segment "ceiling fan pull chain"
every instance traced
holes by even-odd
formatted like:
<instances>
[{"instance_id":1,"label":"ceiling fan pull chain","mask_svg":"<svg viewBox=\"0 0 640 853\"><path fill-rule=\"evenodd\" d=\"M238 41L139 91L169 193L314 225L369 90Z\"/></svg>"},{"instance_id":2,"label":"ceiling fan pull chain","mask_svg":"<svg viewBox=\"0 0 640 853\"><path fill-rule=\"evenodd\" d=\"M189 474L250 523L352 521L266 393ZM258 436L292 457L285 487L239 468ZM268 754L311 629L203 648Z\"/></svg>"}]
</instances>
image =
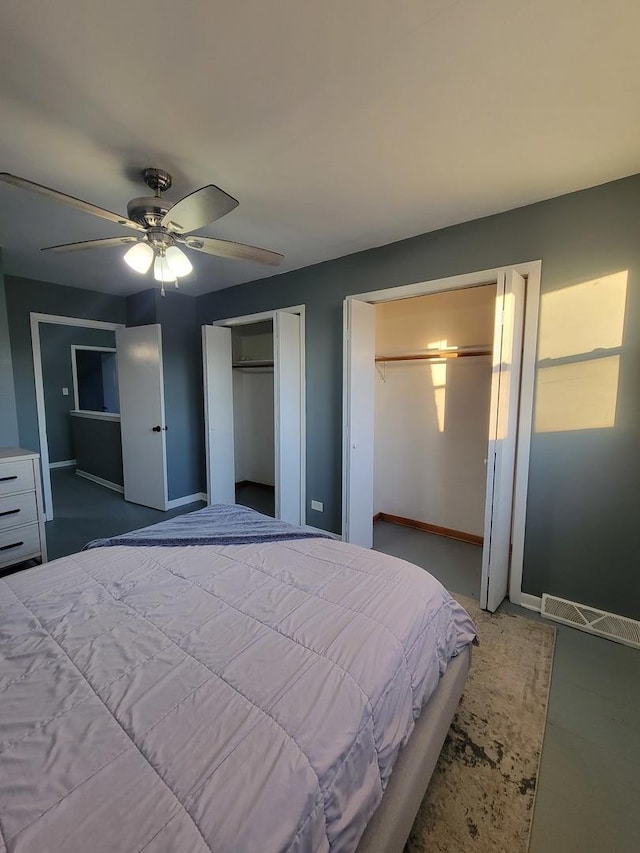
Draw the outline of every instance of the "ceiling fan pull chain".
<instances>
[{"instance_id":1,"label":"ceiling fan pull chain","mask_svg":"<svg viewBox=\"0 0 640 853\"><path fill-rule=\"evenodd\" d=\"M165 292L164 283L163 281L161 288L161 297L165 297Z\"/></svg>"}]
</instances>

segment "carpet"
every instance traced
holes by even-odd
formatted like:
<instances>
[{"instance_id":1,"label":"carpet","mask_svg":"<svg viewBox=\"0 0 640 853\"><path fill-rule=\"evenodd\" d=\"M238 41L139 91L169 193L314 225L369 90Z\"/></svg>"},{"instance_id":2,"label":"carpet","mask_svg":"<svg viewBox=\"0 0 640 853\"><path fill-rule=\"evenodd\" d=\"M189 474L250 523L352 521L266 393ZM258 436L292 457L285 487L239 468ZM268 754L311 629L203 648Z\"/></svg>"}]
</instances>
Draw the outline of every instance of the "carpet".
<instances>
[{"instance_id":1,"label":"carpet","mask_svg":"<svg viewBox=\"0 0 640 853\"><path fill-rule=\"evenodd\" d=\"M552 626L507 613L490 614L481 610L477 602L457 595L456 599L469 611L478 629L481 644L473 649L472 666L459 709L453 721L433 776L405 847L405 853L482 853L486 852L527 853L540 756L543 742L556 631Z\"/></svg>"}]
</instances>

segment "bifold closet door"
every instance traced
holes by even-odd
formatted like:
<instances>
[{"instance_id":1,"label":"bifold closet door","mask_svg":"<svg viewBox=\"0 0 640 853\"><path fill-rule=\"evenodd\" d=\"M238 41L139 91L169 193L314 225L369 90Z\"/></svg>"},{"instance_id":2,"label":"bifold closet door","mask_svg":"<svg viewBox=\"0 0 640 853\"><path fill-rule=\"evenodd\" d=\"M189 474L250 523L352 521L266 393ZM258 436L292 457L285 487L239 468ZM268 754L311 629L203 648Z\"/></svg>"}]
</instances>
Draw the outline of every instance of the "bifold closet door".
<instances>
[{"instance_id":1,"label":"bifold closet door","mask_svg":"<svg viewBox=\"0 0 640 853\"><path fill-rule=\"evenodd\" d=\"M275 516L284 521L298 525L302 523L301 467L302 463L302 403L301 346L301 315L285 312L276 312L274 318L274 395L275 489Z\"/></svg>"},{"instance_id":2,"label":"bifold closet door","mask_svg":"<svg viewBox=\"0 0 640 853\"><path fill-rule=\"evenodd\" d=\"M343 533L345 541L370 548L373 543L374 437L375 320L375 305L348 298L344 304L345 337L343 403Z\"/></svg>"},{"instance_id":3,"label":"bifold closet door","mask_svg":"<svg viewBox=\"0 0 640 853\"><path fill-rule=\"evenodd\" d=\"M235 504L234 426L233 415L232 346L230 328L214 326L202 326L205 433L208 504L218 503Z\"/></svg>"},{"instance_id":4,"label":"bifold closet door","mask_svg":"<svg viewBox=\"0 0 640 853\"><path fill-rule=\"evenodd\" d=\"M495 611L507 594L510 561L514 471L515 465L525 298L525 281L517 272L511 270L500 275L497 283L490 410L483 558L480 603L485 610Z\"/></svg>"},{"instance_id":5,"label":"bifold closet door","mask_svg":"<svg viewBox=\"0 0 640 853\"><path fill-rule=\"evenodd\" d=\"M167 510L167 486L166 433L161 326L157 324L116 329L117 366L120 404L120 416L125 500L160 510Z\"/></svg>"}]
</instances>

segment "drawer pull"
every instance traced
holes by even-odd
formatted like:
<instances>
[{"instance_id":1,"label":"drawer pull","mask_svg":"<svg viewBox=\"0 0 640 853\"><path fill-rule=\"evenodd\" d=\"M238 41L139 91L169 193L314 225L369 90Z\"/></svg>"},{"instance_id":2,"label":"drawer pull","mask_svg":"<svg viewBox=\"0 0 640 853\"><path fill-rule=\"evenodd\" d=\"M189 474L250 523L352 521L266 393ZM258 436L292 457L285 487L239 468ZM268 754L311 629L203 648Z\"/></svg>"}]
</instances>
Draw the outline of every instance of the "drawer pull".
<instances>
[{"instance_id":1,"label":"drawer pull","mask_svg":"<svg viewBox=\"0 0 640 853\"><path fill-rule=\"evenodd\" d=\"M15 480L17 480L17 475L12 475L10 476L0 477L0 482L5 482Z\"/></svg>"},{"instance_id":2,"label":"drawer pull","mask_svg":"<svg viewBox=\"0 0 640 853\"><path fill-rule=\"evenodd\" d=\"M19 513L21 511L19 507L15 509L9 510L1 512L0 513L0 517L8 516L11 515Z\"/></svg>"},{"instance_id":3,"label":"drawer pull","mask_svg":"<svg viewBox=\"0 0 640 853\"><path fill-rule=\"evenodd\" d=\"M21 541L19 542L18 542L2 546L0 546L0 551L6 551L6 550L21 546L25 543Z\"/></svg>"}]
</instances>

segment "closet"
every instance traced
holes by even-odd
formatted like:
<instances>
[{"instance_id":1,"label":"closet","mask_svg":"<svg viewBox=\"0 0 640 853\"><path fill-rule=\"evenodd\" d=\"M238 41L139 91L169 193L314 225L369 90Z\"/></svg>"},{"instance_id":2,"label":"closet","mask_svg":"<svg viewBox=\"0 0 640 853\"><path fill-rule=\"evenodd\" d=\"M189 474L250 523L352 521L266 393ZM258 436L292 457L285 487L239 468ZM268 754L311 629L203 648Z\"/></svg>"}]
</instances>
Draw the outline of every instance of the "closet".
<instances>
[{"instance_id":1,"label":"closet","mask_svg":"<svg viewBox=\"0 0 640 853\"><path fill-rule=\"evenodd\" d=\"M408 299L375 304L374 518L481 545L485 520L486 470L490 409L496 284L435 293ZM480 588L481 551L478 547L476 596Z\"/></svg>"},{"instance_id":2,"label":"closet","mask_svg":"<svg viewBox=\"0 0 640 853\"><path fill-rule=\"evenodd\" d=\"M232 349L233 421L236 501L271 516L275 515L274 393L274 355L273 320L259 322L233 327L231 331Z\"/></svg>"}]
</instances>

